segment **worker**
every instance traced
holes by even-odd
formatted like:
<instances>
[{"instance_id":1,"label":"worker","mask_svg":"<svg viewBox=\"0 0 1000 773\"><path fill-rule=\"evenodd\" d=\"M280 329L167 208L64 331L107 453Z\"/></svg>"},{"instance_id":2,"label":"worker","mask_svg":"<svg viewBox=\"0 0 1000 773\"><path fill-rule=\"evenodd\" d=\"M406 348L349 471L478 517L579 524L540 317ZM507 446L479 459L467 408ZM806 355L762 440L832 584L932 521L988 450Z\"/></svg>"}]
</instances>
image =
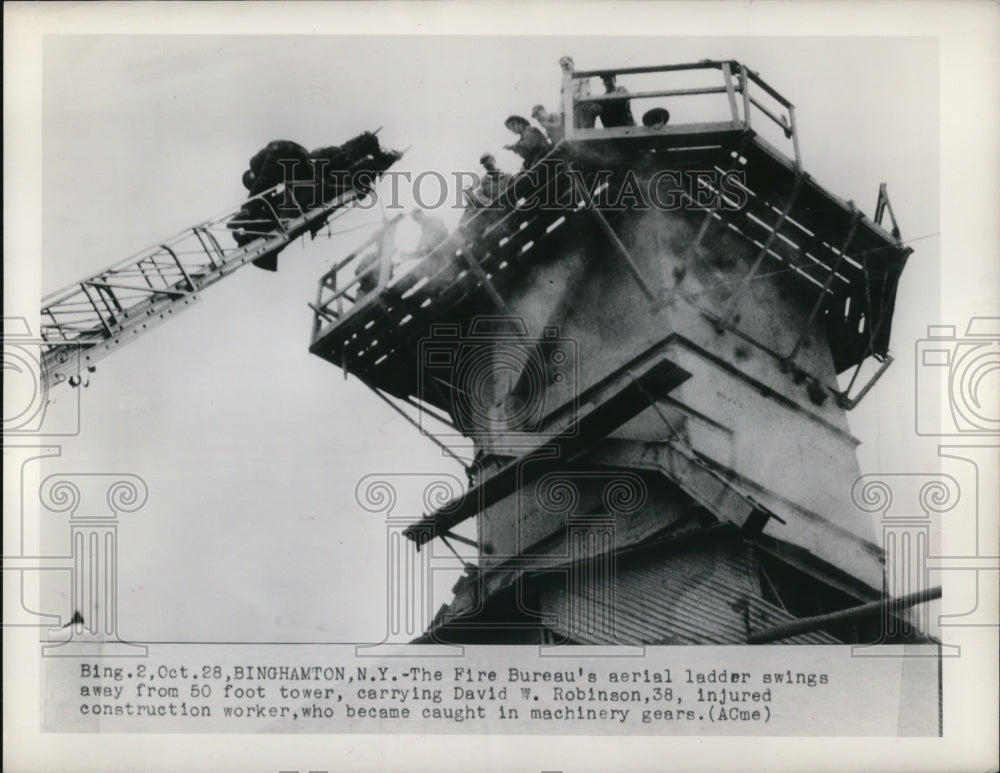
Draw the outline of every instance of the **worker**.
<instances>
[{"instance_id":1,"label":"worker","mask_svg":"<svg viewBox=\"0 0 1000 773\"><path fill-rule=\"evenodd\" d=\"M244 246L273 229L274 225L274 216L267 204L259 198L254 198L244 203L234 218L227 223L227 227L234 232L233 236L238 246Z\"/></svg>"},{"instance_id":2,"label":"worker","mask_svg":"<svg viewBox=\"0 0 1000 773\"><path fill-rule=\"evenodd\" d=\"M453 267L455 262L449 259L453 256L437 248L450 237L448 229L442 220L425 212L421 209L417 209L410 215L421 231L415 250L410 251L401 251L395 255L390 269L391 273L406 274L420 266L422 271L437 284L443 281L447 283L454 272L440 270L449 266Z\"/></svg>"},{"instance_id":3,"label":"worker","mask_svg":"<svg viewBox=\"0 0 1000 773\"><path fill-rule=\"evenodd\" d=\"M380 253L378 249L372 249L367 255L360 260L355 270L355 275L358 279L358 291L357 298L360 299L361 295L367 294L376 289L378 285L380 276L380 264L379 259Z\"/></svg>"},{"instance_id":4,"label":"worker","mask_svg":"<svg viewBox=\"0 0 1000 773\"><path fill-rule=\"evenodd\" d=\"M520 137L518 141L512 145L505 145L505 149L510 150L520 156L523 160L523 169L529 169L551 149L551 145L546 137L539 129L532 127L526 119L518 115L510 115L505 122L505 126Z\"/></svg>"},{"instance_id":5,"label":"worker","mask_svg":"<svg viewBox=\"0 0 1000 773\"><path fill-rule=\"evenodd\" d=\"M448 228L440 218L430 215L424 209L417 209L412 214L412 218L421 227L421 234L413 255L416 259L422 259L431 253L443 242L448 238L449 234Z\"/></svg>"},{"instance_id":6,"label":"worker","mask_svg":"<svg viewBox=\"0 0 1000 773\"><path fill-rule=\"evenodd\" d=\"M343 146L332 146L317 148L310 153L313 165L321 171L322 199L325 203L353 187L363 195L368 194L370 183L374 182L374 174L367 180L360 174L370 166L380 169L388 166L400 158L400 154L390 151L383 151L374 133L369 132L365 132L347 141Z\"/></svg>"},{"instance_id":7,"label":"worker","mask_svg":"<svg viewBox=\"0 0 1000 773\"><path fill-rule=\"evenodd\" d=\"M233 238L241 247L278 229L281 220L297 218L312 209L328 202L352 188L363 196L369 193L379 173L402 156L394 151L383 151L374 133L365 132L339 146L322 147L310 152L297 143L286 140L272 140L249 160L249 169L242 174L242 182L251 197L227 225L233 232ZM270 270L277 270L276 255L253 260L253 265ZM316 219L309 229L314 236L324 225L323 219ZM280 193L271 190L283 182L286 191Z\"/></svg>"},{"instance_id":8,"label":"worker","mask_svg":"<svg viewBox=\"0 0 1000 773\"><path fill-rule=\"evenodd\" d=\"M498 168L495 157L490 153L486 153L479 159L486 172L481 183L482 189L487 201L491 203L497 199L511 180L511 176Z\"/></svg>"},{"instance_id":9,"label":"worker","mask_svg":"<svg viewBox=\"0 0 1000 773\"><path fill-rule=\"evenodd\" d=\"M248 189L251 196L261 193L285 181L285 169L296 172L295 179L309 180L308 162L310 158L309 152L303 147L295 142L284 140L271 141L250 159L248 174L244 173L243 184L250 183Z\"/></svg>"},{"instance_id":10,"label":"worker","mask_svg":"<svg viewBox=\"0 0 1000 773\"><path fill-rule=\"evenodd\" d=\"M480 180L479 185L468 194L467 199L470 209L477 209L487 207L496 202L511 179L511 176L499 169L493 154L487 152L482 155L479 160L485 171Z\"/></svg>"},{"instance_id":11,"label":"worker","mask_svg":"<svg viewBox=\"0 0 1000 773\"><path fill-rule=\"evenodd\" d=\"M295 182L301 182L308 185L313 179L309 153L303 146L289 140L275 140L270 142L249 160L249 169L242 175L245 187L249 182L248 190L251 197L258 196L280 184L285 183L292 193L297 193ZM281 217L294 217L302 212L291 197L271 195L267 199L271 207L250 204L254 220L270 219L270 223L259 223L253 230L270 231L277 227L271 208Z\"/></svg>"},{"instance_id":12,"label":"worker","mask_svg":"<svg viewBox=\"0 0 1000 773\"><path fill-rule=\"evenodd\" d=\"M604 127L613 127L634 126L635 122L631 110L627 89L623 86L617 84L615 75L607 74L602 77L606 95L612 95L622 98L609 101L603 103L600 117Z\"/></svg>"},{"instance_id":13,"label":"worker","mask_svg":"<svg viewBox=\"0 0 1000 773\"><path fill-rule=\"evenodd\" d=\"M458 222L461 227L467 222L476 214L479 234L504 217L509 201L502 195L514 178L500 169L492 153L486 152L480 158L480 163L485 170L478 185L466 194L466 208ZM466 236L471 235L466 231Z\"/></svg>"},{"instance_id":14,"label":"worker","mask_svg":"<svg viewBox=\"0 0 1000 773\"><path fill-rule=\"evenodd\" d=\"M313 149L310 153L310 160L314 173L313 177L314 183L318 186L312 199L317 205L324 203L343 193L349 187L348 166L347 155L340 146L333 145Z\"/></svg>"},{"instance_id":15,"label":"worker","mask_svg":"<svg viewBox=\"0 0 1000 773\"><path fill-rule=\"evenodd\" d=\"M532 108L531 116L536 120L543 129L551 143L555 145L563 139L564 133L563 113L549 113L544 106L539 104Z\"/></svg>"},{"instance_id":16,"label":"worker","mask_svg":"<svg viewBox=\"0 0 1000 773\"><path fill-rule=\"evenodd\" d=\"M410 270L418 271L428 279L424 291L430 296L449 288L457 278L462 268L462 262L455 260L455 249L441 248L449 237L449 230L442 220L418 208L412 214L412 219L420 226L421 232L414 252L404 253L404 258L398 270L404 273ZM412 268L406 268L405 264L413 260Z\"/></svg>"},{"instance_id":17,"label":"worker","mask_svg":"<svg viewBox=\"0 0 1000 773\"><path fill-rule=\"evenodd\" d=\"M275 230L278 226L278 217L293 217L301 213L294 201L286 201L284 197L269 190L282 183L288 183L295 193L294 181L308 182L312 177L308 151L297 143L286 140L273 140L252 156L241 180L250 197L233 219L226 224L233 232L234 241L241 247ZM271 271L277 271L277 254L272 254L253 261L253 265ZM286 174L292 175L292 180L285 180Z\"/></svg>"},{"instance_id":18,"label":"worker","mask_svg":"<svg viewBox=\"0 0 1000 773\"><path fill-rule=\"evenodd\" d=\"M578 128L593 128L597 117L602 109L600 104L592 102L578 103L580 99L591 96L590 85L590 80L586 78L575 78L571 80L572 86L574 126ZM568 75L574 73L575 65L573 59L567 55L559 59L559 64L564 74ZM565 94L561 92L560 104L565 104Z\"/></svg>"}]
</instances>

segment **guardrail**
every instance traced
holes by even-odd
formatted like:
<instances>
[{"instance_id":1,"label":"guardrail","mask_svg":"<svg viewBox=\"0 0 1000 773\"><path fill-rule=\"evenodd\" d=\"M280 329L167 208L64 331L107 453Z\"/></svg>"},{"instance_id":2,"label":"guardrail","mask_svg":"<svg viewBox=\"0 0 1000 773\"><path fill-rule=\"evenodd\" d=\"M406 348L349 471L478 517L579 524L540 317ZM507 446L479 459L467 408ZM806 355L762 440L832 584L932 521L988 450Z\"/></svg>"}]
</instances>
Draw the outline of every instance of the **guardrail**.
<instances>
[{"instance_id":1,"label":"guardrail","mask_svg":"<svg viewBox=\"0 0 1000 773\"><path fill-rule=\"evenodd\" d=\"M393 278L394 264L393 258L400 253L394 246L396 226L406 215L400 214L386 222L377 233L335 264L320 278L315 302L307 304L314 313L312 336L314 342L325 324L335 323L368 295L377 296Z\"/></svg>"},{"instance_id":2,"label":"guardrail","mask_svg":"<svg viewBox=\"0 0 1000 773\"><path fill-rule=\"evenodd\" d=\"M796 170L801 170L801 157L794 105L753 71L735 60L704 60L698 63L579 71L564 71L562 85L562 108L564 119L564 135L567 140L605 139L620 136L654 136L673 133L688 133L694 126L703 131L720 130L752 130L756 112L774 124L792 144L792 157ZM681 99L705 95L725 95L730 115L730 121L656 126L606 127L584 126L578 107L587 104L599 104L627 99L631 102L664 98ZM616 94L589 95L589 81L594 77L640 75L715 70L721 74L719 85L630 92L626 97Z\"/></svg>"}]
</instances>

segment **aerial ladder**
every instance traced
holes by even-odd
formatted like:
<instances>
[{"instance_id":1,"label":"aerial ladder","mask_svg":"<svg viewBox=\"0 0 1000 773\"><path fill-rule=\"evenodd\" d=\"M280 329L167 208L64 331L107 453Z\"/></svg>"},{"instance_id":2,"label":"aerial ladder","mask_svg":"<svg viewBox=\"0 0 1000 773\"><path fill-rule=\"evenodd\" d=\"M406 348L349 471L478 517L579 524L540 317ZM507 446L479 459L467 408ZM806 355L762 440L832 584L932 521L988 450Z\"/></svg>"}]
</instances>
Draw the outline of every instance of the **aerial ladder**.
<instances>
[{"instance_id":1,"label":"aerial ladder","mask_svg":"<svg viewBox=\"0 0 1000 773\"><path fill-rule=\"evenodd\" d=\"M41 299L41 368L44 388L63 383L79 387L98 361L189 307L200 298L202 291L249 263L273 270L278 254L294 241L307 234L314 236L323 228L350 211L352 202L363 198L382 175L403 154L381 149L372 134L363 134L376 149L359 157L343 172L344 183L328 198L294 196L282 182L240 204Z\"/></svg>"}]
</instances>

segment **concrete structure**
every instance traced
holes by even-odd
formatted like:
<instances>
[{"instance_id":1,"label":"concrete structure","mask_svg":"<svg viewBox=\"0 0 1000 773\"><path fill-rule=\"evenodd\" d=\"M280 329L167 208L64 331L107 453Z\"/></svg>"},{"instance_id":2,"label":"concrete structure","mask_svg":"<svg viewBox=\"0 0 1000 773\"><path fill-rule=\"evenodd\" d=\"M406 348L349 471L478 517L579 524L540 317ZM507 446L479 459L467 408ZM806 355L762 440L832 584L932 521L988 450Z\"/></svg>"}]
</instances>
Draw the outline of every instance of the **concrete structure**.
<instances>
[{"instance_id":1,"label":"concrete structure","mask_svg":"<svg viewBox=\"0 0 1000 773\"><path fill-rule=\"evenodd\" d=\"M311 351L354 374L391 403L402 401L448 424L475 454L468 491L407 531L417 541L443 536L466 518L477 517L479 562L455 587L455 601L439 612L422 641L592 643L743 643L775 626L879 600L883 587L883 560L871 518L855 511L849 492L859 472L845 412L869 388L857 379L868 360L885 370L896 285L908 254L895 227L891 233L817 184L800 166L794 107L754 73L733 61L564 74L562 114L574 117L581 103L607 101L576 84L611 73L622 79L700 77L698 84L631 93L633 113L690 99L718 100L722 119L673 124L654 112L648 126L579 128L566 121L564 140L533 169L514 178L496 207L479 210L431 254L404 273L394 262L396 221L326 274L320 283ZM879 609L867 614L783 639L790 642L874 641L880 637ZM375 257L380 263L378 287L361 293L355 267ZM791 143L787 154L764 139L771 129ZM883 187L876 219L890 210Z\"/></svg>"}]
</instances>

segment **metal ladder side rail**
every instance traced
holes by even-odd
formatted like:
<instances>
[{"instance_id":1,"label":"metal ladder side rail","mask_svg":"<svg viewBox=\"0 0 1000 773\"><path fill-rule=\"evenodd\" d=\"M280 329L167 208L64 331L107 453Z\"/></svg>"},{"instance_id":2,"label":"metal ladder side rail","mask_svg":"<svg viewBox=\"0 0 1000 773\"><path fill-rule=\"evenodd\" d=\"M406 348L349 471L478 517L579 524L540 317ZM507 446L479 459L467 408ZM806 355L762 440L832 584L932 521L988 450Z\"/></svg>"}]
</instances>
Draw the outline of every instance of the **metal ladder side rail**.
<instances>
[{"instance_id":1,"label":"metal ladder side rail","mask_svg":"<svg viewBox=\"0 0 1000 773\"><path fill-rule=\"evenodd\" d=\"M124 291L145 292L191 292L191 275L204 275L226 260L225 252L209 230L215 223L207 221L192 228L179 232L160 243L135 253L128 258L80 280L68 287L47 295L42 301L42 311L53 319L53 327L60 326L56 315L70 309L86 297L85 287L117 284L120 280L139 279L146 283L146 287L130 285L117 288ZM95 309L96 316L91 320L94 327L100 326L102 315ZM229 210L217 220L233 217L235 210ZM202 261L191 259L191 255L201 257ZM230 256L238 249L231 248Z\"/></svg>"},{"instance_id":2,"label":"metal ladder side rail","mask_svg":"<svg viewBox=\"0 0 1000 773\"><path fill-rule=\"evenodd\" d=\"M186 294L202 288L219 278L216 273L224 273L240 260L246 252L256 248L253 244L223 249L210 229L220 227L220 222L207 221L166 240L162 243L136 254L130 262L121 262L79 281L73 286L48 297L57 299L43 304L43 312L53 316L64 311L72 313L85 295L84 288L89 286L142 294ZM113 293L112 302L133 301L137 299ZM139 278L146 282L146 287L121 282ZM346 203L337 201L327 207L331 212ZM290 229L299 217L284 224L286 231ZM121 304L120 312L126 312L130 309ZM313 221L316 217L316 211L308 213ZM101 321L94 317L93 322L96 327Z\"/></svg>"},{"instance_id":3,"label":"metal ladder side rail","mask_svg":"<svg viewBox=\"0 0 1000 773\"><path fill-rule=\"evenodd\" d=\"M223 249L212 229L219 230L229 236L235 228L231 224L240 211L253 201L260 201L272 215L269 219L245 219L236 222L264 223L274 226L280 231L287 231L297 225L303 216L311 216L311 223L320 209L333 212L358 196L356 190L348 189L320 205L307 210L294 197L287 193L284 185L280 183L271 188L245 200L236 207L231 207L192 228L187 228L171 236L158 245L145 248L110 266L69 286L48 294L42 300L43 308L57 307L70 296L78 295L80 284L91 280L100 281L110 275L122 275L134 271L149 283L149 275L144 266L146 261L151 261L150 267L155 269L164 282L164 289L172 289L173 284L166 281L161 265L155 259L159 250L204 256L208 261L207 266L214 267L227 262L227 249L230 256L253 243ZM282 215L274 206L271 200L280 195L289 196L298 212L294 216ZM352 165L349 173L362 167L374 157L369 154ZM198 245L190 244L193 249L179 250L173 248L179 245L187 245L193 235L198 241ZM179 270L191 269L196 273L204 273L202 265L193 266L185 265ZM274 234L274 228L256 232L260 238ZM376 179L380 178L385 170L375 170Z\"/></svg>"},{"instance_id":4,"label":"metal ladder side rail","mask_svg":"<svg viewBox=\"0 0 1000 773\"><path fill-rule=\"evenodd\" d=\"M200 236L227 224L222 218L186 230L157 246L138 253L129 261L120 262L79 282L72 288L57 294L58 300L43 307L42 312L52 321L43 321L43 336L47 342L42 353L43 374L48 385L64 382L84 366L90 367L119 346L132 340L197 299L200 292L246 263L279 251L321 219L325 219L349 202L352 196L348 195L330 201L323 206L282 223L282 230L243 246L221 251L224 259L213 253L219 245L214 236L206 243ZM121 277L140 277L146 278L147 287L130 285L116 293L109 279ZM155 268L160 285L154 285L147 265ZM103 313L90 290L96 292L104 307ZM90 310L85 311L83 301L89 302Z\"/></svg>"},{"instance_id":5,"label":"metal ladder side rail","mask_svg":"<svg viewBox=\"0 0 1000 773\"><path fill-rule=\"evenodd\" d=\"M208 228L220 224L224 224L235 216L244 205L249 201L276 193L282 187L279 185L247 200L235 207L231 207L193 227L186 228L168 237L157 244L142 248L123 259L65 287L47 294L42 299L42 307L53 306L61 302L66 296L78 292L80 283L106 275L115 274L137 266L154 255L165 245L173 247L188 240L197 228L203 235ZM206 247L201 250L207 252ZM212 249L218 247L217 243Z\"/></svg>"}]
</instances>

